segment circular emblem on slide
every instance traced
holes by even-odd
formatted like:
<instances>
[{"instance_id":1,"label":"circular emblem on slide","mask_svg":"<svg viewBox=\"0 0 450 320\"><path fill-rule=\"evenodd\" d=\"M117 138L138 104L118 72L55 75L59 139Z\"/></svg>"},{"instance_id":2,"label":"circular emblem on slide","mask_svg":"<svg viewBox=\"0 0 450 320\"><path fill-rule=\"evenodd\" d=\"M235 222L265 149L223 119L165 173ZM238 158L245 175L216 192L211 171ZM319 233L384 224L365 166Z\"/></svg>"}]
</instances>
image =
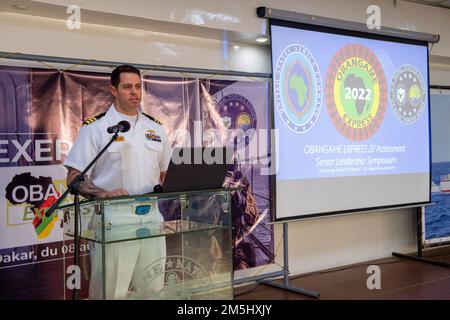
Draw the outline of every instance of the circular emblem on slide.
<instances>
[{"instance_id":1,"label":"circular emblem on slide","mask_svg":"<svg viewBox=\"0 0 450 320\"><path fill-rule=\"evenodd\" d=\"M257 118L255 110L250 101L243 96L238 94L230 94L223 97L218 103L218 107L219 113L225 128L231 131L227 132L228 141L228 145L235 145L238 149L249 144L254 135L257 124Z\"/></svg>"},{"instance_id":2,"label":"circular emblem on slide","mask_svg":"<svg viewBox=\"0 0 450 320\"><path fill-rule=\"evenodd\" d=\"M325 96L329 117L336 128L342 135L351 140L365 140L371 137L379 128L384 118L387 104L387 88L385 76L381 63L371 50L365 46L357 44L350 44L341 48L333 57L328 68L325 89Z\"/></svg>"},{"instance_id":3,"label":"circular emblem on slide","mask_svg":"<svg viewBox=\"0 0 450 320\"><path fill-rule=\"evenodd\" d=\"M292 44L284 49L277 62L274 74L274 95L275 105L284 123L292 130L298 133L303 133L311 129L317 121L320 113L322 98L322 83L319 68L314 58L307 48L298 44Z\"/></svg>"},{"instance_id":4,"label":"circular emblem on slide","mask_svg":"<svg viewBox=\"0 0 450 320\"><path fill-rule=\"evenodd\" d=\"M416 122L424 110L426 93L425 95L425 87L422 76L414 66L410 65L402 65L395 73L392 79L390 91L391 107L396 118L403 124L412 124Z\"/></svg>"}]
</instances>

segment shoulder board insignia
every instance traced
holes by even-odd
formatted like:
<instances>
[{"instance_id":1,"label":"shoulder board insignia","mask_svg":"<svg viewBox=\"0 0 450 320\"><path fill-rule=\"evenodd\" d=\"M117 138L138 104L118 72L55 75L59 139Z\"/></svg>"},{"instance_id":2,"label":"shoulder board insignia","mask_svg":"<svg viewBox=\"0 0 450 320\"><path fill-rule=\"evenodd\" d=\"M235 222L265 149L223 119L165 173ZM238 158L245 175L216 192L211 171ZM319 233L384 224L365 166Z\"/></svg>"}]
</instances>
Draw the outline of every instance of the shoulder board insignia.
<instances>
[{"instance_id":1,"label":"shoulder board insignia","mask_svg":"<svg viewBox=\"0 0 450 320\"><path fill-rule=\"evenodd\" d=\"M143 113L144 117L145 115L146 117L160 125L163 125L163 123L157 119L156 119L153 117L145 113Z\"/></svg>"},{"instance_id":2,"label":"shoulder board insignia","mask_svg":"<svg viewBox=\"0 0 450 320\"><path fill-rule=\"evenodd\" d=\"M103 117L106 113L105 111L104 113L102 113L98 115L92 117L84 121L83 121L82 125L88 125Z\"/></svg>"}]
</instances>

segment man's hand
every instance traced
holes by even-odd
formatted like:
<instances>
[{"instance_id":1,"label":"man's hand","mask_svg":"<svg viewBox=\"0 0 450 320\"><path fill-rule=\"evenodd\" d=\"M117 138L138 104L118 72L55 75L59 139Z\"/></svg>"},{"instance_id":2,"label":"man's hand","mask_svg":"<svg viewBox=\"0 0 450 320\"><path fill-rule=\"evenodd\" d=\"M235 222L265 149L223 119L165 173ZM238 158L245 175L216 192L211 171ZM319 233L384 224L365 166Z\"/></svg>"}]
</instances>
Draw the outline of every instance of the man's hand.
<instances>
[{"instance_id":1,"label":"man's hand","mask_svg":"<svg viewBox=\"0 0 450 320\"><path fill-rule=\"evenodd\" d=\"M120 196L128 195L128 192L124 189L121 188L110 191L105 190L93 184L89 176L85 176L85 180L80 183L80 194L85 197L90 199L95 198L106 198ZM73 168L69 167L67 175L67 184L69 185L72 180L76 178L81 172Z\"/></svg>"},{"instance_id":2,"label":"man's hand","mask_svg":"<svg viewBox=\"0 0 450 320\"><path fill-rule=\"evenodd\" d=\"M119 188L109 192L106 191L101 194L98 195L98 197L105 198L120 196L124 196L129 194L128 193L125 189Z\"/></svg>"}]
</instances>

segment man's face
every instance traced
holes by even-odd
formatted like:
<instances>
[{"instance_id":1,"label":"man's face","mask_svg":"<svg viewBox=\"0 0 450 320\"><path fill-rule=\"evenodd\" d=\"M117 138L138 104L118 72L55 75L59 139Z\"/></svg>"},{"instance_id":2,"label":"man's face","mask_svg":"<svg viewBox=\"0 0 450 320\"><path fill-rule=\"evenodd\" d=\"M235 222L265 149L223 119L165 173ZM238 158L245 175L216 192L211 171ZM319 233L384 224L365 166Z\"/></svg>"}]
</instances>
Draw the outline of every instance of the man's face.
<instances>
[{"instance_id":1,"label":"man's face","mask_svg":"<svg viewBox=\"0 0 450 320\"><path fill-rule=\"evenodd\" d=\"M139 75L132 73L120 73L120 81L117 88L111 85L111 91L117 101L117 108L122 112L134 114L139 106L141 101L142 94L141 81Z\"/></svg>"}]
</instances>

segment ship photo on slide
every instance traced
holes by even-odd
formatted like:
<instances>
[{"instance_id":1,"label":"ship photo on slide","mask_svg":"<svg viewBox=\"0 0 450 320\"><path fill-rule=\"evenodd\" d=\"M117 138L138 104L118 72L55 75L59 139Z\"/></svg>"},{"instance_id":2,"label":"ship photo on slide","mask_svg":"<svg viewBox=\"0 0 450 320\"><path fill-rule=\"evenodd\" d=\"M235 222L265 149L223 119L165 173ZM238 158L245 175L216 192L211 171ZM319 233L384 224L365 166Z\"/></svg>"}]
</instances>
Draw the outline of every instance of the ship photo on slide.
<instances>
[{"instance_id":1,"label":"ship photo on slide","mask_svg":"<svg viewBox=\"0 0 450 320\"><path fill-rule=\"evenodd\" d=\"M448 119L450 119L450 92L439 92L436 94L430 94L431 122L432 153L431 176L431 201L433 205L425 207L424 214L424 242L427 244L436 244L444 242L450 242L450 143L449 139L450 135L450 128L448 125Z\"/></svg>"},{"instance_id":2,"label":"ship photo on slide","mask_svg":"<svg viewBox=\"0 0 450 320\"><path fill-rule=\"evenodd\" d=\"M450 173L448 173L444 175L440 175L438 184L433 180L432 179L431 192L435 194L438 193L446 193L450 192ZM445 166L448 170L450 163L445 163L441 164L434 164L436 165L441 165Z\"/></svg>"}]
</instances>

